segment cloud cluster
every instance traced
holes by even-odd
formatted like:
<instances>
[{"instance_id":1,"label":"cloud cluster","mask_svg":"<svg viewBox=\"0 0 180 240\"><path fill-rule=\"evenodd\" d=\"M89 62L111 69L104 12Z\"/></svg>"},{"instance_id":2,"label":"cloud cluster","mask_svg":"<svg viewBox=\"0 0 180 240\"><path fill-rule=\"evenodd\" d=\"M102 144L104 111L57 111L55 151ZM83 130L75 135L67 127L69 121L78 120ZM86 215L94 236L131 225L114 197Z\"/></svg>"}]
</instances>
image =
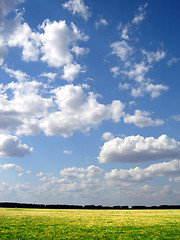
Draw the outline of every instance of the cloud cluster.
<instances>
[{"instance_id":1,"label":"cloud cluster","mask_svg":"<svg viewBox=\"0 0 180 240\"><path fill-rule=\"evenodd\" d=\"M153 98L159 97L161 93L168 90L167 86L160 84L154 84L152 79L147 76L149 72L153 67L154 64L165 58L166 53L162 50L159 50L150 52L143 49L137 49L134 44L134 40L131 36L133 31L137 28L134 27L144 20L146 12L145 10L148 5L147 3L144 5L139 7L138 12L131 22L127 24L123 27L121 23L119 24L118 29L121 33L121 40L115 42L110 45L112 50L111 54L117 56L120 61L119 65L115 66L110 69L114 77L122 76L126 80L133 80L131 84L124 83L124 84L120 83L119 88L126 90L131 90L131 95L134 97L141 97L148 93Z\"/></svg>"},{"instance_id":2,"label":"cloud cluster","mask_svg":"<svg viewBox=\"0 0 180 240\"><path fill-rule=\"evenodd\" d=\"M145 138L141 136L137 135L138 136L128 136L123 139L118 137L108 141L104 143L101 149L98 159L100 163L115 162L135 163L136 162L158 161L164 159L171 159L180 157L180 142L175 141L175 140L170 138L165 135L161 135L160 137L156 139L152 137Z\"/></svg>"},{"instance_id":3,"label":"cloud cluster","mask_svg":"<svg viewBox=\"0 0 180 240\"><path fill-rule=\"evenodd\" d=\"M114 169L110 172L105 174L105 176L106 180L112 184L120 184L124 182L125 183L129 183L142 182L146 180L151 179L158 176L170 176L175 175L180 173L180 160L179 160L176 159L169 162L165 162L156 164L153 164L148 167L143 169L138 167L131 169L128 170L122 169L118 171L117 169Z\"/></svg>"},{"instance_id":4,"label":"cloud cluster","mask_svg":"<svg viewBox=\"0 0 180 240\"><path fill-rule=\"evenodd\" d=\"M71 84L62 86L51 90L48 99L45 93L47 89L42 83L35 80L23 81L24 76L21 72L5 69L9 74L16 73L16 76L20 81L10 83L5 86L1 85L0 97L1 101L0 106L0 113L1 117L0 122L0 130L12 131L19 135L21 134L30 135L38 134L42 131L47 135L60 135L66 137L71 136L76 131L86 132L90 130L90 128L99 124L104 120L112 119L115 122L119 122L123 112L124 104L117 100L107 105L102 104L97 101L97 95L91 92L87 92L87 89L82 86L74 85Z\"/></svg>"},{"instance_id":5,"label":"cloud cluster","mask_svg":"<svg viewBox=\"0 0 180 240\"><path fill-rule=\"evenodd\" d=\"M80 72L85 72L85 68L79 64L74 61L75 56L83 55L87 54L89 50L85 48L78 46L78 42L83 41L83 42L88 40L88 36L83 33L76 27L73 22L69 27L64 20L50 22L48 18L39 26L38 31L33 31L28 24L29 23L24 22L22 15L17 13L15 18L9 20L4 21L0 30L1 35L0 40L0 64L2 65L5 58L8 52L8 48L18 47L18 48L22 49L22 60L26 62L34 61L38 61L40 60L48 64L48 66L56 68L61 68L62 72L62 78L68 81L73 81L77 77ZM6 5L3 0L1 3L2 11L5 11ZM10 1L14 7L18 2L24 2L22 1ZM9 11L13 9L8 4L8 6ZM4 15L1 17L5 17Z\"/></svg>"}]
</instances>

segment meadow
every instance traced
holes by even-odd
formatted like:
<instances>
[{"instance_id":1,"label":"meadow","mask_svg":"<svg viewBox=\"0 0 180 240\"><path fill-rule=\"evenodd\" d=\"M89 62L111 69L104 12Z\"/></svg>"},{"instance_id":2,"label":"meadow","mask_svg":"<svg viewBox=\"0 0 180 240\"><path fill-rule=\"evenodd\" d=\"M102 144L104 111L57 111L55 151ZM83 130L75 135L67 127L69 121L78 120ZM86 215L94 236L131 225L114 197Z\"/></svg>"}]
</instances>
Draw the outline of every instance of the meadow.
<instances>
[{"instance_id":1,"label":"meadow","mask_svg":"<svg viewBox=\"0 0 180 240\"><path fill-rule=\"evenodd\" d=\"M180 210L83 210L72 210L50 209L52 210L44 209L36 209L0 208L0 240L9 239L13 240L20 239L26 240L27 239L84 239L128 239L172 239L170 240L180 239Z\"/></svg>"}]
</instances>

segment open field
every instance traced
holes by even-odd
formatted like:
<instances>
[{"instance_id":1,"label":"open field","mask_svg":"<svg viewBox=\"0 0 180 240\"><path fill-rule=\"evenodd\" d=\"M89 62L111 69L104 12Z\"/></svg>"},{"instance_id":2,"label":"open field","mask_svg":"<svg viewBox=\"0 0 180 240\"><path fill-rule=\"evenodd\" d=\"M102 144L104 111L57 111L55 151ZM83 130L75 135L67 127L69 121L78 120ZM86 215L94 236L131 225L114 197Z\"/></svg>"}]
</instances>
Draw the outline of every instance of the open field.
<instances>
[{"instance_id":1,"label":"open field","mask_svg":"<svg viewBox=\"0 0 180 240\"><path fill-rule=\"evenodd\" d=\"M14 209L0 208L0 239L24 239L82 239L139 239L180 239L180 210L66 210L30 209Z\"/></svg>"}]
</instances>

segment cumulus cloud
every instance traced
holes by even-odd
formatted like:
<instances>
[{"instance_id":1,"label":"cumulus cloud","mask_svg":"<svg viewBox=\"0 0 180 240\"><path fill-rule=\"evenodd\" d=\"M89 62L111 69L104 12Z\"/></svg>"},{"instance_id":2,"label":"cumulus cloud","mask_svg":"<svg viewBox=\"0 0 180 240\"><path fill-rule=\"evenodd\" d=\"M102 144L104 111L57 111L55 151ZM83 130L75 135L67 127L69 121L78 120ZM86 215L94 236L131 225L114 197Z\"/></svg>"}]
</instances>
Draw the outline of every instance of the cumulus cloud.
<instances>
[{"instance_id":1,"label":"cumulus cloud","mask_svg":"<svg viewBox=\"0 0 180 240\"><path fill-rule=\"evenodd\" d=\"M179 160L176 159L169 162L165 162L156 164L153 164L146 168L141 168L137 167L132 169L132 168L128 170L123 169L119 170L115 169L110 172L105 174L105 179L110 182L113 183L119 184L124 182L125 183L131 183L140 182L144 181L148 179L151 179L158 176L170 176L175 175L180 173L180 160Z\"/></svg>"},{"instance_id":2,"label":"cumulus cloud","mask_svg":"<svg viewBox=\"0 0 180 240\"><path fill-rule=\"evenodd\" d=\"M15 136L7 135L4 134L0 134L0 157L24 157L26 155L31 153L33 149L33 148L28 147L26 144L21 144L20 140Z\"/></svg>"},{"instance_id":3,"label":"cumulus cloud","mask_svg":"<svg viewBox=\"0 0 180 240\"><path fill-rule=\"evenodd\" d=\"M85 69L79 64L75 63L73 64L69 64L65 66L64 65L64 69L63 73L64 72L62 76L62 78L70 82L71 82L78 76L80 72L85 72Z\"/></svg>"},{"instance_id":4,"label":"cumulus cloud","mask_svg":"<svg viewBox=\"0 0 180 240\"><path fill-rule=\"evenodd\" d=\"M103 139L108 140L112 140L114 138L113 134L109 132L105 132L102 137Z\"/></svg>"},{"instance_id":5,"label":"cumulus cloud","mask_svg":"<svg viewBox=\"0 0 180 240\"><path fill-rule=\"evenodd\" d=\"M113 162L123 162L127 163L140 162L154 161L158 161L162 159L169 159L178 158L180 155L180 142L178 142L174 139L172 139L165 135L161 135L160 137L156 139L152 137L145 138L141 136L137 135L138 136L128 136L123 139L118 137L104 143L101 149L98 159L100 163Z\"/></svg>"},{"instance_id":6,"label":"cumulus cloud","mask_svg":"<svg viewBox=\"0 0 180 240\"><path fill-rule=\"evenodd\" d=\"M136 88L131 87L131 95L134 97L140 97L144 96L145 93L149 93L150 94L152 99L155 98L159 97L163 91L167 91L169 88L170 87L160 84L154 84L149 81L149 80L148 78L147 82L144 82L142 83Z\"/></svg>"},{"instance_id":7,"label":"cumulus cloud","mask_svg":"<svg viewBox=\"0 0 180 240\"><path fill-rule=\"evenodd\" d=\"M70 168L66 168L60 171L60 174L65 177L69 179L91 179L96 177L102 175L103 171L102 169L93 165L90 166L85 169L86 168L78 168L74 167Z\"/></svg>"},{"instance_id":8,"label":"cumulus cloud","mask_svg":"<svg viewBox=\"0 0 180 240\"><path fill-rule=\"evenodd\" d=\"M57 105L59 111L52 112L45 118L40 121L40 128L44 131L46 135L61 135L65 137L71 136L75 131L87 132L93 126L100 124L103 120L107 120L112 118L114 122L118 122L122 114L122 110L124 105L119 101L114 101L109 105L105 105L97 102L97 97L94 93L90 92L86 95L81 86L76 86L72 85L66 85L53 90L53 92L55 95L55 102Z\"/></svg>"},{"instance_id":9,"label":"cumulus cloud","mask_svg":"<svg viewBox=\"0 0 180 240\"><path fill-rule=\"evenodd\" d=\"M13 24L7 24L7 31L6 29L4 30L7 37L7 45L10 47L17 47L22 48L22 60L27 62L32 61L37 61L39 56L39 48L38 48L40 43L39 36L39 34L37 33L32 32L31 28L30 27L27 23L23 23L23 21L22 17L18 16L17 16L14 21Z\"/></svg>"},{"instance_id":10,"label":"cumulus cloud","mask_svg":"<svg viewBox=\"0 0 180 240\"><path fill-rule=\"evenodd\" d=\"M136 110L134 114L134 115L125 114L124 118L124 122L129 124L133 123L137 126L141 128L149 126L158 126L163 124L164 122L163 120L159 119L153 120L149 117L147 117L151 114L149 112L138 110Z\"/></svg>"},{"instance_id":11,"label":"cumulus cloud","mask_svg":"<svg viewBox=\"0 0 180 240\"><path fill-rule=\"evenodd\" d=\"M77 15L76 14L81 17L85 20L89 20L88 19L91 15L89 9L89 7L85 5L83 0L68 0L70 1L66 2L63 4L62 5L64 8L65 9L69 10L73 15Z\"/></svg>"},{"instance_id":12,"label":"cumulus cloud","mask_svg":"<svg viewBox=\"0 0 180 240\"><path fill-rule=\"evenodd\" d=\"M58 21L50 22L50 20L45 20L41 26L41 29L43 29L44 33L40 34L40 39L42 43L41 52L42 50L43 55L41 59L42 61L47 62L49 66L54 67L60 67L71 63L73 59L73 57L70 50L74 47L73 44L80 40L83 41L87 41L89 37L80 32L77 28L72 22L71 27L71 28L68 27L65 21Z\"/></svg>"},{"instance_id":13,"label":"cumulus cloud","mask_svg":"<svg viewBox=\"0 0 180 240\"><path fill-rule=\"evenodd\" d=\"M14 9L16 5L24 2L26 0L0 0L0 19L7 15L9 13Z\"/></svg>"},{"instance_id":14,"label":"cumulus cloud","mask_svg":"<svg viewBox=\"0 0 180 240\"><path fill-rule=\"evenodd\" d=\"M13 170L20 171L24 171L24 169L17 165L12 163L8 163L10 164L0 164L0 169L5 170Z\"/></svg>"}]
</instances>

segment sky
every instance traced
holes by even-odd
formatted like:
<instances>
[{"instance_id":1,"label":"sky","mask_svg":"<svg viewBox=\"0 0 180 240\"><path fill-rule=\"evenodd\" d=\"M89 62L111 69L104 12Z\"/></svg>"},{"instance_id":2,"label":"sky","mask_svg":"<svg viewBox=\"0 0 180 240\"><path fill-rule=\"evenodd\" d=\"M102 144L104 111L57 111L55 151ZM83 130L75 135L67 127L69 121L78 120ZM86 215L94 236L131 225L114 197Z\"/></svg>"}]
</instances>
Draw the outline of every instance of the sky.
<instances>
[{"instance_id":1,"label":"sky","mask_svg":"<svg viewBox=\"0 0 180 240\"><path fill-rule=\"evenodd\" d=\"M118 205L145 205L180 204L180 82L180 14L180 0L160 0L156 1L132 0L52 0L0 0L0 201L53 204L107 205L111 206Z\"/></svg>"}]
</instances>

